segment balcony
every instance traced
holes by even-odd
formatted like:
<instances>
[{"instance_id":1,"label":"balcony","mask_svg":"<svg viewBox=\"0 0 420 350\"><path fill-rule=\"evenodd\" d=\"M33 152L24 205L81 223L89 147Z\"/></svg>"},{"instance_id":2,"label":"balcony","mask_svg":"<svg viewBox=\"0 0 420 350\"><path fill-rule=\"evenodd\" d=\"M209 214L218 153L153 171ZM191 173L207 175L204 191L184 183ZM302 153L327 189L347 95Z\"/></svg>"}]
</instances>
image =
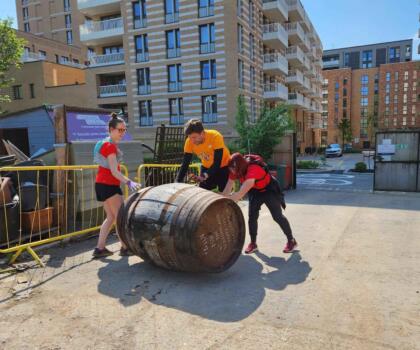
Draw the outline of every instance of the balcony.
<instances>
[{"instance_id":1,"label":"balcony","mask_svg":"<svg viewBox=\"0 0 420 350\"><path fill-rule=\"evenodd\" d=\"M138 95L147 95L151 94L151 85L149 84L145 85L139 85L138 88Z\"/></svg>"},{"instance_id":2,"label":"balcony","mask_svg":"<svg viewBox=\"0 0 420 350\"><path fill-rule=\"evenodd\" d=\"M173 58L180 57L181 55L181 49L179 48L170 48L172 49L167 49L167 57L168 59Z\"/></svg>"},{"instance_id":3,"label":"balcony","mask_svg":"<svg viewBox=\"0 0 420 350\"><path fill-rule=\"evenodd\" d=\"M57 63L64 65L75 68L80 68L78 69L86 68L86 66L82 64L78 63L68 60L59 59L59 62Z\"/></svg>"},{"instance_id":4,"label":"balcony","mask_svg":"<svg viewBox=\"0 0 420 350\"><path fill-rule=\"evenodd\" d=\"M286 0L288 7L289 12L288 13L288 17L291 22L302 22L302 24L305 28L306 31L310 31L313 29L311 25L311 23L302 4L301 4L300 0Z\"/></svg>"},{"instance_id":5,"label":"balcony","mask_svg":"<svg viewBox=\"0 0 420 350\"><path fill-rule=\"evenodd\" d=\"M25 63L30 62L42 61L46 59L46 57L38 53L32 52L24 52L24 53L21 58L21 62Z\"/></svg>"},{"instance_id":6,"label":"balcony","mask_svg":"<svg viewBox=\"0 0 420 350\"><path fill-rule=\"evenodd\" d=\"M279 82L274 82L276 83L267 83L264 85L264 89L263 98L268 101L287 101L288 97L288 91L287 87L283 84Z\"/></svg>"},{"instance_id":7,"label":"balcony","mask_svg":"<svg viewBox=\"0 0 420 350\"><path fill-rule=\"evenodd\" d=\"M179 12L173 12L175 13L170 13L165 15L165 22L166 24L175 23L179 22Z\"/></svg>"},{"instance_id":8,"label":"balcony","mask_svg":"<svg viewBox=\"0 0 420 350\"><path fill-rule=\"evenodd\" d=\"M120 84L116 85L109 85L99 86L98 91L98 95L100 98L107 97L127 96L126 88L126 84Z\"/></svg>"},{"instance_id":9,"label":"balcony","mask_svg":"<svg viewBox=\"0 0 420 350\"><path fill-rule=\"evenodd\" d=\"M286 0L264 0L263 3L263 12L265 16L274 21L279 22L283 22L287 20L288 18L288 7L285 1Z\"/></svg>"},{"instance_id":10,"label":"balcony","mask_svg":"<svg viewBox=\"0 0 420 350\"><path fill-rule=\"evenodd\" d=\"M292 23L289 23L285 24L286 29L288 33L288 39L290 44L293 45L298 45L301 47L303 51L307 52L309 51L311 47L309 39L300 23L296 22Z\"/></svg>"},{"instance_id":11,"label":"balcony","mask_svg":"<svg viewBox=\"0 0 420 350\"><path fill-rule=\"evenodd\" d=\"M122 40L122 36L124 33L124 29L123 20L121 17L113 19L101 21L89 21L84 24L80 26L80 39L84 45L90 45L95 46L117 41Z\"/></svg>"},{"instance_id":12,"label":"balcony","mask_svg":"<svg viewBox=\"0 0 420 350\"><path fill-rule=\"evenodd\" d=\"M306 109L305 101L305 97L302 94L298 93L289 93L288 96L288 104L292 106L293 107Z\"/></svg>"},{"instance_id":13,"label":"balcony","mask_svg":"<svg viewBox=\"0 0 420 350\"><path fill-rule=\"evenodd\" d=\"M91 56L89 59L90 63L90 67L108 66L109 65L122 64L125 62L124 57L124 53L111 53L113 54L95 55Z\"/></svg>"},{"instance_id":14,"label":"balcony","mask_svg":"<svg viewBox=\"0 0 420 350\"><path fill-rule=\"evenodd\" d=\"M182 91L182 82L180 81L178 82L169 82L168 87L168 92L178 92Z\"/></svg>"},{"instance_id":15,"label":"balcony","mask_svg":"<svg viewBox=\"0 0 420 350\"><path fill-rule=\"evenodd\" d=\"M214 6L209 6L205 7L199 7L199 10L198 17L201 18L212 16L214 16Z\"/></svg>"},{"instance_id":16,"label":"balcony","mask_svg":"<svg viewBox=\"0 0 420 350\"><path fill-rule=\"evenodd\" d=\"M302 72L298 70L293 70L295 71L290 71L287 77L286 78L286 83L287 83L292 87L297 87L302 89L306 91L308 91L311 89L311 85L310 80L306 77L304 76Z\"/></svg>"},{"instance_id":17,"label":"balcony","mask_svg":"<svg viewBox=\"0 0 420 350\"><path fill-rule=\"evenodd\" d=\"M201 82L201 89L212 89L216 88L216 79L202 79Z\"/></svg>"},{"instance_id":18,"label":"balcony","mask_svg":"<svg viewBox=\"0 0 420 350\"><path fill-rule=\"evenodd\" d=\"M270 54L265 54L264 57L263 69L265 73L273 75L286 75L288 72L288 62L285 56L279 53L272 53Z\"/></svg>"},{"instance_id":19,"label":"balcony","mask_svg":"<svg viewBox=\"0 0 420 350\"><path fill-rule=\"evenodd\" d=\"M263 40L265 44L273 49L280 51L288 47L288 35L285 28L281 25L277 23L273 23L269 24L265 24L263 27Z\"/></svg>"},{"instance_id":20,"label":"balcony","mask_svg":"<svg viewBox=\"0 0 420 350\"><path fill-rule=\"evenodd\" d=\"M297 46L293 46L286 49L286 59L287 57L289 63L292 68L298 68L302 69L306 71L310 69L310 62L309 60L301 49Z\"/></svg>"},{"instance_id":21,"label":"balcony","mask_svg":"<svg viewBox=\"0 0 420 350\"><path fill-rule=\"evenodd\" d=\"M200 44L200 54L204 54L213 53L215 52L215 43L202 43L204 44Z\"/></svg>"},{"instance_id":22,"label":"balcony","mask_svg":"<svg viewBox=\"0 0 420 350\"><path fill-rule=\"evenodd\" d=\"M85 15L90 17L108 13L114 13L120 11L120 0L77 0L78 10Z\"/></svg>"}]
</instances>

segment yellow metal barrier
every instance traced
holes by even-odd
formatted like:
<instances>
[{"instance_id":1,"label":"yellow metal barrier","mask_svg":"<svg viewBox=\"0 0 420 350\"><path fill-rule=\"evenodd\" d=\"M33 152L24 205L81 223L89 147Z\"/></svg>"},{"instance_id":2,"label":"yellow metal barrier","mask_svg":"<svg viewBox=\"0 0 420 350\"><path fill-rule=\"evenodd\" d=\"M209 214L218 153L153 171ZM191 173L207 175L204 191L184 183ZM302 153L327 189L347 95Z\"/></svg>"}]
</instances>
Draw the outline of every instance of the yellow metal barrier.
<instances>
[{"instance_id":1,"label":"yellow metal barrier","mask_svg":"<svg viewBox=\"0 0 420 350\"><path fill-rule=\"evenodd\" d=\"M143 164L138 167L137 174L137 181L141 183L143 187L151 186L155 186L174 182L177 174L181 165L179 164ZM200 171L200 164L191 164L188 171L187 178L191 174L199 175Z\"/></svg>"},{"instance_id":2,"label":"yellow metal barrier","mask_svg":"<svg viewBox=\"0 0 420 350\"><path fill-rule=\"evenodd\" d=\"M17 191L18 200L11 203L6 203L5 193L2 191L4 205L0 212L0 254L14 253L9 262L13 263L26 250L41 266L45 266L33 249L34 247L99 230L105 216L102 206L96 199L94 188L98 165L75 165L73 166L46 166L6 167L0 168L0 172L2 176L8 175L12 180ZM29 201L31 194L26 193L28 183L37 192L31 212L21 211L25 200ZM121 170L124 175L128 176L128 168L121 164ZM128 188L124 187L124 196L128 197Z\"/></svg>"}]
</instances>

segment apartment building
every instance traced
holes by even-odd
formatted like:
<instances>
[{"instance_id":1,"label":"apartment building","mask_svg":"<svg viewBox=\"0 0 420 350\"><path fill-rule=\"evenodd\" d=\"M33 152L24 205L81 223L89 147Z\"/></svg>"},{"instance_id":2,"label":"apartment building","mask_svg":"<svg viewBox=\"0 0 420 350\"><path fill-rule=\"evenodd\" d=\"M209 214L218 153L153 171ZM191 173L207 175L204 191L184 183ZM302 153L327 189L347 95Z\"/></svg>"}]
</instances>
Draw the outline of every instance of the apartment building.
<instances>
[{"instance_id":1,"label":"apartment building","mask_svg":"<svg viewBox=\"0 0 420 350\"><path fill-rule=\"evenodd\" d=\"M93 87L89 98L95 100L98 107L128 110L130 130L133 136L150 143L153 139L155 127L161 124L181 125L190 118L200 118L210 128L219 129L228 139L235 136L234 127L237 97L240 93L245 97L251 120L256 120L264 104L289 103L293 108L293 115L299 128L298 137L301 147L311 144L314 138L321 112L321 96L322 44L312 24L299 0L140 0L134 1L98 0L78 0L78 10L87 18L80 28L80 37L82 44L87 46L90 64L87 74L87 84Z\"/></svg>"},{"instance_id":2,"label":"apartment building","mask_svg":"<svg viewBox=\"0 0 420 350\"><path fill-rule=\"evenodd\" d=\"M351 125L352 133L352 147L357 148L369 148L374 140L373 135L376 130L383 130L416 129L420 128L419 101L418 83L420 67L420 61L411 61L407 62L383 64L378 67L359 69L344 68L324 71L323 99L322 103L323 109L322 115L323 127L321 138L316 142L320 147L331 143L343 142L338 126L342 119L348 119Z\"/></svg>"},{"instance_id":3,"label":"apartment building","mask_svg":"<svg viewBox=\"0 0 420 350\"><path fill-rule=\"evenodd\" d=\"M323 54L323 69L325 70L346 68L359 69L378 67L382 64L392 63L407 62L412 60L412 50L413 42L412 38L407 40L403 40L359 46L335 49L331 50L325 50Z\"/></svg>"},{"instance_id":4,"label":"apartment building","mask_svg":"<svg viewBox=\"0 0 420 350\"><path fill-rule=\"evenodd\" d=\"M17 17L19 30L25 32L34 34L34 35L61 42L69 45L73 45L82 48L84 60L86 55L86 49L80 44L79 29L79 25L84 21L84 17L77 9L77 4L78 0L16 0Z\"/></svg>"}]
</instances>

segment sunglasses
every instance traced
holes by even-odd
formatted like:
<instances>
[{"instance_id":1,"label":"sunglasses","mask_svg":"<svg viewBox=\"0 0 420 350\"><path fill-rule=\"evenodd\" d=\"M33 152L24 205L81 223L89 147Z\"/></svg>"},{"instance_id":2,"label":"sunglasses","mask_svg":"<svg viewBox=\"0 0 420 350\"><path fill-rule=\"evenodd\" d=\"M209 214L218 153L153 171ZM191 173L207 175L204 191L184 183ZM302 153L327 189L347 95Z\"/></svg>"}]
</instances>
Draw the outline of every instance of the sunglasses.
<instances>
[{"instance_id":1,"label":"sunglasses","mask_svg":"<svg viewBox=\"0 0 420 350\"><path fill-rule=\"evenodd\" d=\"M117 129L119 133L124 133L128 130L125 128L119 128Z\"/></svg>"}]
</instances>

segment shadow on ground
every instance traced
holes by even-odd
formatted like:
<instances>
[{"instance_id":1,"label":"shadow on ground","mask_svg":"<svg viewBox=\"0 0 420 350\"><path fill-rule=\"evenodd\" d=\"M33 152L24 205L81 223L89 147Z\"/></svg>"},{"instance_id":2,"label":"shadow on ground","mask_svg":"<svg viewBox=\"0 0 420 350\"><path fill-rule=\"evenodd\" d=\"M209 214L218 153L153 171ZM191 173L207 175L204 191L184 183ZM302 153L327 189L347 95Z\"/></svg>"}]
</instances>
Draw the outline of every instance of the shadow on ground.
<instances>
[{"instance_id":1,"label":"shadow on ground","mask_svg":"<svg viewBox=\"0 0 420 350\"><path fill-rule=\"evenodd\" d=\"M103 294L119 300L122 305L129 307L138 303L144 298L153 303L221 322L234 322L244 319L254 312L262 303L265 297L266 289L279 291L284 289L288 286L303 283L307 278L311 270L309 263L302 260L301 254L297 252L289 256L287 260L281 257L269 257L258 252L258 257L270 268L268 272L266 267L252 256L241 256L236 264L229 270L220 274L192 274L167 271L153 266L148 263L142 262L132 265L128 265L127 257L117 261L113 261L98 270L99 280L98 291Z\"/></svg>"}]
</instances>

